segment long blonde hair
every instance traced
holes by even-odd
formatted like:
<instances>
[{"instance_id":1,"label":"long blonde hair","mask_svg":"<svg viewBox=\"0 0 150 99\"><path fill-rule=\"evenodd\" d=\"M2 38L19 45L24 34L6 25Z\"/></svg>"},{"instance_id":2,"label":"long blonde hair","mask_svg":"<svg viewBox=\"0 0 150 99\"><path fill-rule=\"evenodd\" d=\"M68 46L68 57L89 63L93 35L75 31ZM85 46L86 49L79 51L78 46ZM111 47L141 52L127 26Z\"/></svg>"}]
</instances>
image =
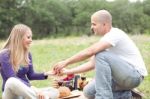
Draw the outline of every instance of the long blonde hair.
<instances>
[{"instance_id":1,"label":"long blonde hair","mask_svg":"<svg viewBox=\"0 0 150 99\"><path fill-rule=\"evenodd\" d=\"M17 72L21 64L22 65L27 66L29 63L29 59L28 55L29 53L28 49L24 49L23 45L22 41L23 43L23 38L26 33L27 32L32 30L26 25L22 24L18 24L13 27L11 32L7 40L5 45L4 45L3 49L8 49L10 52L10 61L15 72Z\"/></svg>"}]
</instances>

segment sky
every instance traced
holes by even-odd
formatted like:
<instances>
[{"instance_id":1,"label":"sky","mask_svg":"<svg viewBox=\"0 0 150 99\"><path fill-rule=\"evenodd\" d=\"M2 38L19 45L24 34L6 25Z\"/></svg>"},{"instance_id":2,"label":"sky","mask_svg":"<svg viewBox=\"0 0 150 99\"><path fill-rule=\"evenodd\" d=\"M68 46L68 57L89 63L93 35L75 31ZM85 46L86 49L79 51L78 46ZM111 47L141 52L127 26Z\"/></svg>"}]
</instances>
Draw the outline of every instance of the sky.
<instances>
[{"instance_id":1,"label":"sky","mask_svg":"<svg viewBox=\"0 0 150 99\"><path fill-rule=\"evenodd\" d=\"M131 2L136 2L137 0L129 0ZM106 0L109 1L115 1L113 0ZM139 0L137 1L142 1L144 0Z\"/></svg>"}]
</instances>

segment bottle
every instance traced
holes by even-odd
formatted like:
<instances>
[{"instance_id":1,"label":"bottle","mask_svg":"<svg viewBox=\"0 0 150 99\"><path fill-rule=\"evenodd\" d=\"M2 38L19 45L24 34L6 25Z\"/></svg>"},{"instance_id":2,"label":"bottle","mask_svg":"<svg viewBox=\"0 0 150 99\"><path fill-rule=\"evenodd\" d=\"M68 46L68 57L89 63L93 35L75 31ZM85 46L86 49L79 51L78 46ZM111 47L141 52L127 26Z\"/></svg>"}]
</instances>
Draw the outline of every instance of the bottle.
<instances>
[{"instance_id":1,"label":"bottle","mask_svg":"<svg viewBox=\"0 0 150 99\"><path fill-rule=\"evenodd\" d=\"M75 75L74 80L74 90L78 90L79 89L79 85L78 82L80 78L80 75Z\"/></svg>"}]
</instances>

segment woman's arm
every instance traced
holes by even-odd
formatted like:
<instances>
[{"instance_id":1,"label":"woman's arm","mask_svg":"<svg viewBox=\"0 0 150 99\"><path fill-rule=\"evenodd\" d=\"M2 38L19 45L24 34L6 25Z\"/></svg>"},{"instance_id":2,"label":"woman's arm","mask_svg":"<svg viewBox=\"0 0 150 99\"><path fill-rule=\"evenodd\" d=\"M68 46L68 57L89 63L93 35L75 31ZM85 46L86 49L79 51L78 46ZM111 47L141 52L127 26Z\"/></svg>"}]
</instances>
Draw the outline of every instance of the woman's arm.
<instances>
[{"instance_id":1,"label":"woman's arm","mask_svg":"<svg viewBox=\"0 0 150 99\"><path fill-rule=\"evenodd\" d=\"M14 76L16 76L11 64L9 60L10 58L9 59L9 55L8 51L2 51L4 52L0 52L0 72L2 76L2 78L16 77Z\"/></svg>"},{"instance_id":2,"label":"woman's arm","mask_svg":"<svg viewBox=\"0 0 150 99\"><path fill-rule=\"evenodd\" d=\"M40 80L47 79L48 76L43 73L38 73L34 71L32 60L32 56L33 55L29 54L30 64L29 65L29 69L27 73L27 76L29 80Z\"/></svg>"}]
</instances>

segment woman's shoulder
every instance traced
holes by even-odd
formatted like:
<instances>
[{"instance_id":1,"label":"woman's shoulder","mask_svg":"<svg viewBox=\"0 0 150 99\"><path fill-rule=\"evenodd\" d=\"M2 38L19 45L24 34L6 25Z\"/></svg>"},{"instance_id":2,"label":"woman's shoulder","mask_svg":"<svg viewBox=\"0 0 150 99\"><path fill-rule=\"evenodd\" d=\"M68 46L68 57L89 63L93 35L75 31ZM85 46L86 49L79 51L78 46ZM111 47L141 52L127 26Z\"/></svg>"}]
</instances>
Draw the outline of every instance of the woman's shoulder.
<instances>
[{"instance_id":1,"label":"woman's shoulder","mask_svg":"<svg viewBox=\"0 0 150 99\"><path fill-rule=\"evenodd\" d=\"M0 59L3 59L9 56L9 50L7 49L3 49L1 50L0 51Z\"/></svg>"},{"instance_id":2,"label":"woman's shoulder","mask_svg":"<svg viewBox=\"0 0 150 99\"><path fill-rule=\"evenodd\" d=\"M8 54L9 52L9 50L7 49L4 49L0 50L0 55L3 54Z\"/></svg>"}]
</instances>

